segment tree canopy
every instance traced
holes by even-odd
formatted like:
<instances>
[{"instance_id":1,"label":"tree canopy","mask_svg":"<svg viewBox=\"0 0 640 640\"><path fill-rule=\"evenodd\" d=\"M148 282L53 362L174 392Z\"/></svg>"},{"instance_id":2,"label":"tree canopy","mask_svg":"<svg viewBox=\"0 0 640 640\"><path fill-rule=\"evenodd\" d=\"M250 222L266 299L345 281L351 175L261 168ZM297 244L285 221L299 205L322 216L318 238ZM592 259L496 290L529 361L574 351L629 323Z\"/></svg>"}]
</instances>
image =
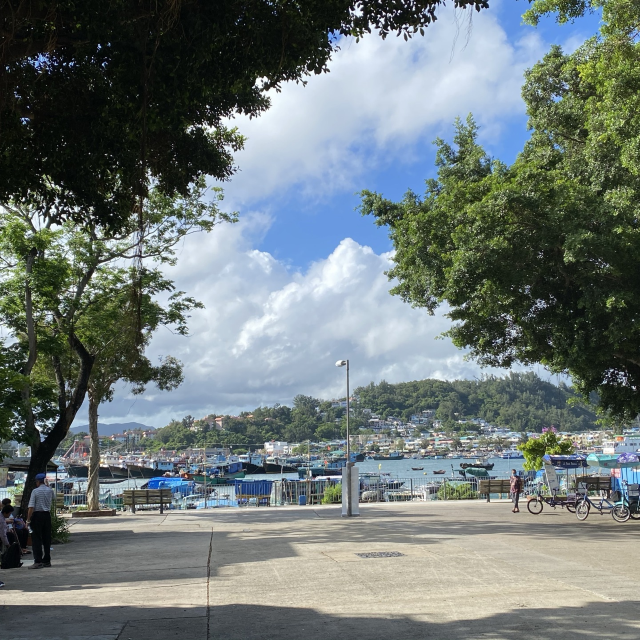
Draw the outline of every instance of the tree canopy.
<instances>
[{"instance_id":1,"label":"tree canopy","mask_svg":"<svg viewBox=\"0 0 640 640\"><path fill-rule=\"evenodd\" d=\"M597 391L603 409L618 417L631 418L640 412L640 278L640 240L637 204L640 200L640 44L635 33L640 19L640 5L622 0L602 1L604 24L600 34L569 55L556 46L526 74L523 90L532 136L511 167L489 156L478 143L478 129L472 118L456 122L453 145L437 139L437 179L429 179L423 198L409 191L401 202L392 202L375 193L362 192L362 212L376 216L376 224L388 226L396 251L389 277L398 279L392 292L411 304L433 310L446 301L454 324L448 334L457 346L470 349L470 356L487 365L510 367L514 362L545 364L551 371L569 373L584 395ZM567 12L585 2L536 2L537 10L561 5Z\"/></svg>"},{"instance_id":2,"label":"tree canopy","mask_svg":"<svg viewBox=\"0 0 640 640\"><path fill-rule=\"evenodd\" d=\"M35 475L43 469L64 439L90 388L95 401L109 400L112 383L125 378L134 384L134 391L150 381L169 389L181 380L180 364L169 358L156 367L143 354L151 334L158 326L170 326L176 334L186 335L189 311L202 305L176 288L161 268L176 261L175 245L189 233L211 230L218 222L236 219L219 211L216 201L204 204L204 181L199 179L184 198L170 198L153 190L137 220L130 219L118 232L90 222L80 226L71 221L57 224L54 216L42 215L37 209L14 201L0 207L0 320L13 341L2 346L0 365L6 365L0 377L10 392L0 409L11 410L12 437L31 446L29 476L22 499L27 501Z\"/></svg>"},{"instance_id":3,"label":"tree canopy","mask_svg":"<svg viewBox=\"0 0 640 640\"><path fill-rule=\"evenodd\" d=\"M100 0L0 0L0 202L16 198L42 210L54 211L59 219L89 219L117 228L142 201L151 182L167 195L186 195L188 185L205 174L223 180L233 173L233 152L242 146L243 138L223 123L235 114L258 115L269 106L267 92L284 82L327 71L327 63L343 36L361 36L374 30L384 37L391 33L411 35L431 23L442 0L227 0L218 3L205 0L104 1ZM457 7L487 8L487 0L453 0Z\"/></svg>"}]
</instances>

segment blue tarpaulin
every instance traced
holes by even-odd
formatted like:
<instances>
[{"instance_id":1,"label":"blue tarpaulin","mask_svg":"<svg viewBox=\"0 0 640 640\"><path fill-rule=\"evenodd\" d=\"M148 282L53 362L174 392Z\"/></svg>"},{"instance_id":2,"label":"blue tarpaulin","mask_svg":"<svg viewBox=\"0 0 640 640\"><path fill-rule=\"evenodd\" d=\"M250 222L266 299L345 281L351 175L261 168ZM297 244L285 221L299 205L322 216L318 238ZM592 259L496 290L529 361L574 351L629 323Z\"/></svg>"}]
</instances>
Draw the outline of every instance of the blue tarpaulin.
<instances>
[{"instance_id":1,"label":"blue tarpaulin","mask_svg":"<svg viewBox=\"0 0 640 640\"><path fill-rule=\"evenodd\" d=\"M273 481L269 480L253 480L245 481L237 479L234 482L235 490L237 495L250 496L270 496L272 488Z\"/></svg>"},{"instance_id":2,"label":"blue tarpaulin","mask_svg":"<svg viewBox=\"0 0 640 640\"><path fill-rule=\"evenodd\" d=\"M172 493L178 493L182 495L188 495L194 492L196 482L185 480L180 478L156 477L149 480L147 484L147 489L164 489L166 488L171 489Z\"/></svg>"}]
</instances>

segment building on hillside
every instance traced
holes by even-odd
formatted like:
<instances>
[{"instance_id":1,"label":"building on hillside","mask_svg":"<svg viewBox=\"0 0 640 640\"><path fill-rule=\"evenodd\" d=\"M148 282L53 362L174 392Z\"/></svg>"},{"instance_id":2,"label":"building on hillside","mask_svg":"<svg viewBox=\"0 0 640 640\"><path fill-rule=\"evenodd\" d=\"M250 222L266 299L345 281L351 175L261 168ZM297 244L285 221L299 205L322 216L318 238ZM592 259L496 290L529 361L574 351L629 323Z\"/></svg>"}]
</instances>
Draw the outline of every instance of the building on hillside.
<instances>
[{"instance_id":1,"label":"building on hillside","mask_svg":"<svg viewBox=\"0 0 640 640\"><path fill-rule=\"evenodd\" d=\"M286 455L290 452L288 443L283 441L272 441L268 442L265 442L264 445L265 452L269 455L274 456Z\"/></svg>"}]
</instances>

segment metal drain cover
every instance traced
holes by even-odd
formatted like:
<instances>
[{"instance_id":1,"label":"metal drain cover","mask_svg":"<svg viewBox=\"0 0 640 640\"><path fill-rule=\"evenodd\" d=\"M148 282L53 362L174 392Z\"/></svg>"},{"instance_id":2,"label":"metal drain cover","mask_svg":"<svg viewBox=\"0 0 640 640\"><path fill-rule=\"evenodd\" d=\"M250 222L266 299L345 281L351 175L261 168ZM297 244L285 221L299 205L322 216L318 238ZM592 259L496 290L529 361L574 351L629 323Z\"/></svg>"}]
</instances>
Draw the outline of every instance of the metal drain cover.
<instances>
[{"instance_id":1,"label":"metal drain cover","mask_svg":"<svg viewBox=\"0 0 640 640\"><path fill-rule=\"evenodd\" d=\"M356 553L357 556L363 558L377 558L400 557L406 555L400 552L392 551L388 551L386 552L378 552L360 553Z\"/></svg>"}]
</instances>

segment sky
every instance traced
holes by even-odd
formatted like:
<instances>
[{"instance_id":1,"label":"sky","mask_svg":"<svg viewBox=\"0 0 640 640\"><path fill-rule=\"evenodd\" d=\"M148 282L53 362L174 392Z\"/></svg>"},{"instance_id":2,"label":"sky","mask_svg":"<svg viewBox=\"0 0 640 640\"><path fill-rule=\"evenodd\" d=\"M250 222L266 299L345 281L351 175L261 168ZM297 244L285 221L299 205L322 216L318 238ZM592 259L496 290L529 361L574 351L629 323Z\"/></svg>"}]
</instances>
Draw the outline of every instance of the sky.
<instances>
[{"instance_id":1,"label":"sky","mask_svg":"<svg viewBox=\"0 0 640 640\"><path fill-rule=\"evenodd\" d=\"M289 84L273 95L271 109L257 119L237 118L229 123L247 137L245 148L236 155L237 173L224 187L224 209L239 212L239 223L220 225L210 233L188 237L178 250L178 265L168 270L177 287L202 301L206 308L192 313L188 338L160 329L149 348L151 359L172 354L184 363L185 382L172 393L149 388L143 396L133 396L125 385L118 387L114 400L100 407L100 422L138 421L157 428L186 415L232 414L275 403L290 404L297 393L328 399L345 395L345 370L334 367L337 360L349 358L352 388L381 380L396 382L428 378L455 379L507 372L482 370L441 335L451 325L442 308L433 317L388 294L392 284L383 273L392 265L392 247L386 231L356 211L359 190L368 189L398 200L408 188L422 193L425 179L435 175L433 139L451 139L454 119L472 113L480 127L480 141L491 155L511 163L528 137L525 109L520 94L524 73L556 43L569 52L597 30L597 15L560 27L551 18L535 28L522 25L520 16L529 4L522 0L498 0L480 14L443 8L438 21L414 39L366 37L358 43L346 39L330 64L330 73L309 78L307 85ZM76 418L76 424L86 424L85 406ZM534 369L544 378L554 380L540 368Z\"/></svg>"}]
</instances>

